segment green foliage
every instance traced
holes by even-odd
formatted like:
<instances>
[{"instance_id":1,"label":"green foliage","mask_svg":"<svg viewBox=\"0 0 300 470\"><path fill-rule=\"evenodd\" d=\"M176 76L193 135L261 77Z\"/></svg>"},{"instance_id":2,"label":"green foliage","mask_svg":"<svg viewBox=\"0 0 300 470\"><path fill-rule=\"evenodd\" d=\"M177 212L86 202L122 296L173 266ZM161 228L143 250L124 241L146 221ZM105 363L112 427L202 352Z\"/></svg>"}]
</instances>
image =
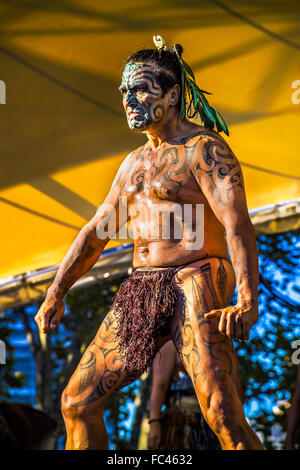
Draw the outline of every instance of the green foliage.
<instances>
[{"instance_id":1,"label":"green foliage","mask_svg":"<svg viewBox=\"0 0 300 470\"><path fill-rule=\"evenodd\" d=\"M299 299L299 291L297 285L299 278L299 232L257 237L257 244L259 252L260 266L259 311L259 321L252 329L250 342L236 344L240 360L242 380L245 392L245 404L258 404L258 411L250 413L252 426L263 435L266 449L283 448L284 444L284 436L276 442L272 438L272 427L278 426L282 433L286 432L288 407L295 387L297 367L291 360L293 351L292 342L300 339L299 317L299 305L296 300Z\"/></svg>"}]
</instances>

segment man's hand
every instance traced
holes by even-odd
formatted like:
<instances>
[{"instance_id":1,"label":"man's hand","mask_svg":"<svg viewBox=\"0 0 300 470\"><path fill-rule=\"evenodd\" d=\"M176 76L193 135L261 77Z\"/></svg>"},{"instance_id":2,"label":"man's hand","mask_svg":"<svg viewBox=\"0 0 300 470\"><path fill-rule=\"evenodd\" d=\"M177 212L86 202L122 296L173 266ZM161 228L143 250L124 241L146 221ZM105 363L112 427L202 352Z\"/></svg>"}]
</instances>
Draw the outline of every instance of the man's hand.
<instances>
[{"instance_id":1,"label":"man's hand","mask_svg":"<svg viewBox=\"0 0 300 470\"><path fill-rule=\"evenodd\" d=\"M228 337L236 339L240 341L245 341L249 340L249 334L251 326L257 322L258 318L258 309L256 305L256 307L237 304L237 305L219 309L213 310L203 315L206 319L215 318L219 318L219 324L218 328L221 333L228 336Z\"/></svg>"},{"instance_id":2,"label":"man's hand","mask_svg":"<svg viewBox=\"0 0 300 470\"><path fill-rule=\"evenodd\" d=\"M58 298L58 297L52 294L47 294L46 298L35 317L35 320L40 330L44 333L50 332L55 329L64 313L65 309L64 303L62 298Z\"/></svg>"},{"instance_id":3,"label":"man's hand","mask_svg":"<svg viewBox=\"0 0 300 470\"><path fill-rule=\"evenodd\" d=\"M159 422L154 422L150 424L150 430L149 432L147 442L148 440L148 449L151 450L157 450L159 447L161 439L161 423Z\"/></svg>"}]
</instances>

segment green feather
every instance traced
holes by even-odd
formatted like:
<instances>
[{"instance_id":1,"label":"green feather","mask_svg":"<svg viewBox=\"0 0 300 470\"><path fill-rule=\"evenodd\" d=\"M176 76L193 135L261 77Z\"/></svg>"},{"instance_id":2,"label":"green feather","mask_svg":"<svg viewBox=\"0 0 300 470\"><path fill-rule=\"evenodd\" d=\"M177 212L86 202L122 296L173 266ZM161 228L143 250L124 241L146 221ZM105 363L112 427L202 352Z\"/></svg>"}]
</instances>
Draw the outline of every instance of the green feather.
<instances>
[{"instance_id":1,"label":"green feather","mask_svg":"<svg viewBox=\"0 0 300 470\"><path fill-rule=\"evenodd\" d=\"M216 116L214 115L213 108L211 108L208 102L203 93L195 82L191 80L189 80L192 88L197 97L197 100L200 100L204 109L204 111L207 115L209 119L213 121L215 124L216 120ZM195 110L197 106L196 107L194 103Z\"/></svg>"},{"instance_id":2,"label":"green feather","mask_svg":"<svg viewBox=\"0 0 300 470\"><path fill-rule=\"evenodd\" d=\"M185 70L187 75L191 75L190 76L195 82L195 77L193 72L187 63L181 58L180 57L182 65Z\"/></svg>"},{"instance_id":3,"label":"green feather","mask_svg":"<svg viewBox=\"0 0 300 470\"><path fill-rule=\"evenodd\" d=\"M218 122L221 128L228 137L229 135L229 133L228 128L223 118L219 112L215 109L214 108L217 119L217 123Z\"/></svg>"},{"instance_id":4,"label":"green feather","mask_svg":"<svg viewBox=\"0 0 300 470\"><path fill-rule=\"evenodd\" d=\"M197 91L194 84L192 83L190 84L191 88L192 94L193 105L196 110L197 107L198 99L197 95Z\"/></svg>"},{"instance_id":5,"label":"green feather","mask_svg":"<svg viewBox=\"0 0 300 470\"><path fill-rule=\"evenodd\" d=\"M203 93L211 95L213 94L210 92L206 92L208 91L203 90L198 87L198 89L199 89L201 93Z\"/></svg>"},{"instance_id":6,"label":"green feather","mask_svg":"<svg viewBox=\"0 0 300 470\"><path fill-rule=\"evenodd\" d=\"M204 111L208 118L215 123L216 122L216 118L208 102L203 94L198 92L197 95L198 95L198 99L200 100Z\"/></svg>"},{"instance_id":7,"label":"green feather","mask_svg":"<svg viewBox=\"0 0 300 470\"><path fill-rule=\"evenodd\" d=\"M203 108L199 105L198 111L201 119L205 127L210 128L208 129L213 129L214 124L207 116L203 110Z\"/></svg>"},{"instance_id":8,"label":"green feather","mask_svg":"<svg viewBox=\"0 0 300 470\"><path fill-rule=\"evenodd\" d=\"M184 119L186 114L185 96L185 91L186 87L185 80L185 75L183 70L181 70L182 91L181 101L180 114L181 119Z\"/></svg>"},{"instance_id":9,"label":"green feather","mask_svg":"<svg viewBox=\"0 0 300 470\"><path fill-rule=\"evenodd\" d=\"M206 128L213 129L215 125L218 132L224 131L229 136L229 132L226 124L220 113L214 108L210 106L204 94L212 94L204 90L201 90L196 83L194 74L190 67L179 55L175 47L174 49L180 65L181 71L182 92L180 114L181 119L185 119L188 113L189 118L194 117L195 113L198 113ZM193 106L195 112L191 113L191 106Z\"/></svg>"}]
</instances>

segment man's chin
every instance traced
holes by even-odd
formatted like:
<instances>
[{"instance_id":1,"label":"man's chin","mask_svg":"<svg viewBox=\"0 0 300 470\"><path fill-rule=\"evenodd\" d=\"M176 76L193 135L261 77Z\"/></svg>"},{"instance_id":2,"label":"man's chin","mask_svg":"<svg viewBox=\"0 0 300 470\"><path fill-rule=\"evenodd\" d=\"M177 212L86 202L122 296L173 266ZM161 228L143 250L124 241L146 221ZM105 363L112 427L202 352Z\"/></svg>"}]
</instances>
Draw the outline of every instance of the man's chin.
<instances>
[{"instance_id":1,"label":"man's chin","mask_svg":"<svg viewBox=\"0 0 300 470\"><path fill-rule=\"evenodd\" d=\"M128 121L128 125L131 130L135 132L144 132L149 126L149 124L145 121L140 121L132 122Z\"/></svg>"}]
</instances>

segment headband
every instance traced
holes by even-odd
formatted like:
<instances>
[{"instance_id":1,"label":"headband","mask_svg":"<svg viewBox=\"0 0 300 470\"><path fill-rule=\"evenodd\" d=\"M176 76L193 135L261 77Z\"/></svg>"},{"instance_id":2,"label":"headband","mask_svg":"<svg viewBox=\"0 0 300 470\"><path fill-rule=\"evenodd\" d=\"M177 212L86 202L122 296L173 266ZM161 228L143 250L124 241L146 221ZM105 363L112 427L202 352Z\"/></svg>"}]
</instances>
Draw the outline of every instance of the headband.
<instances>
[{"instance_id":1,"label":"headband","mask_svg":"<svg viewBox=\"0 0 300 470\"><path fill-rule=\"evenodd\" d=\"M180 111L180 115L181 119L188 118L193 118L198 115L199 115L204 124L204 126L210 129L214 129L215 125L218 132L225 132L226 135L229 135L228 128L220 113L213 107L209 104L204 94L212 94L204 90L201 90L196 83L195 77L193 72L189 65L183 60L177 49L175 44L172 49L168 49L165 40L160 36L154 36L153 39L155 45L159 51L167 51L169 50L176 54L181 70L181 77L182 93Z\"/></svg>"}]
</instances>

